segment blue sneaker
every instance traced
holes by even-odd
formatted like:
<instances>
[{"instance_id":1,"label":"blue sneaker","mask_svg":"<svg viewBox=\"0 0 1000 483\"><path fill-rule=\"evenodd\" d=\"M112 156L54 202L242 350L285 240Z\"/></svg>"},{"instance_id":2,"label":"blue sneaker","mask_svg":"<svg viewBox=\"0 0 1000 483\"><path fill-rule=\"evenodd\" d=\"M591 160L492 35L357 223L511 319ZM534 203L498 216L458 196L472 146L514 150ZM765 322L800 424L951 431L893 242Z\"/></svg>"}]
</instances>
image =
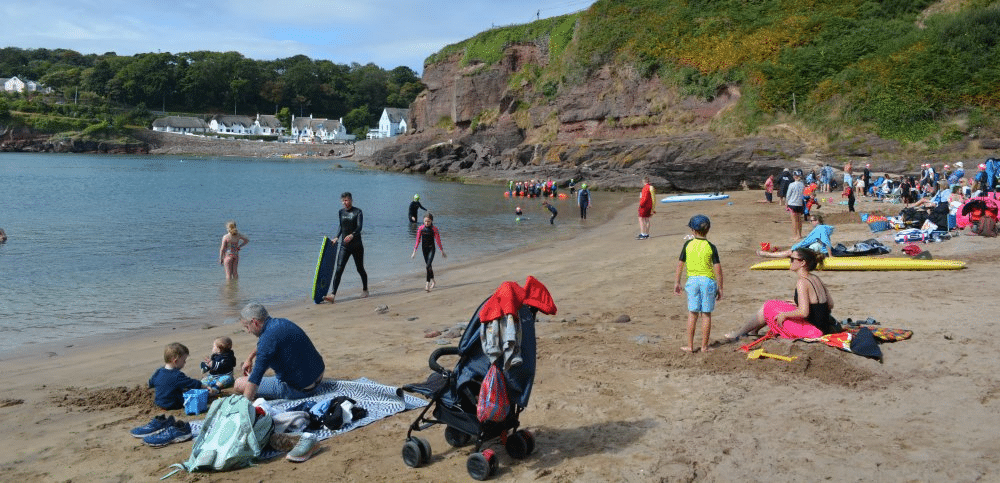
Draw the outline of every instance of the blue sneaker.
<instances>
[{"instance_id":1,"label":"blue sneaker","mask_svg":"<svg viewBox=\"0 0 1000 483\"><path fill-rule=\"evenodd\" d=\"M174 424L174 416L158 415L145 425L131 429L130 434L136 438L143 438L157 433Z\"/></svg>"},{"instance_id":2,"label":"blue sneaker","mask_svg":"<svg viewBox=\"0 0 1000 483\"><path fill-rule=\"evenodd\" d=\"M152 447L162 447L170 444L189 440L193 437L191 428L189 423L179 420L157 433L143 438L144 443Z\"/></svg>"}]
</instances>

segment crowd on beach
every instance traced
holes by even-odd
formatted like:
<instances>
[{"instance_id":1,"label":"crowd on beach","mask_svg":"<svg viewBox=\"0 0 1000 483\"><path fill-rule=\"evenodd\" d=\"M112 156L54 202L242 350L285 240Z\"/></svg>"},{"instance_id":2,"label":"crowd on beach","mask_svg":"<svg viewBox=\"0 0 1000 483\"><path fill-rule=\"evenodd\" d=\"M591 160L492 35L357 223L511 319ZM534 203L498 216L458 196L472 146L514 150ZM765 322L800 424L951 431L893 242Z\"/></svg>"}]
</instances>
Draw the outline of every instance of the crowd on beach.
<instances>
[{"instance_id":1,"label":"crowd on beach","mask_svg":"<svg viewBox=\"0 0 1000 483\"><path fill-rule=\"evenodd\" d=\"M788 258L790 271L796 274L793 300L766 300L739 328L726 334L722 343L758 336L766 326L769 335L791 339L821 337L841 330L832 315L835 300L822 279L814 273L828 256L833 256L832 226L823 224L820 194L841 189L851 213L858 196L881 201L898 200L904 207L934 212L951 211L967 199L996 192L1000 163L992 158L977 167L976 175L967 178L961 161L938 170L929 164L922 164L920 174L874 177L869 163L856 176L849 162L838 179L829 163L805 175L801 169L785 169L777 177L769 176L764 184L765 203L773 203L775 189L779 203L788 211L794 245L783 251L762 245L758 255L767 258ZM249 302L239 314L242 329L258 338L256 344L239 367L230 337L214 338L211 351L201 362L202 380L189 377L183 373L189 353L187 346L174 342L164 347L163 364L147 381L155 391L155 404L166 411L184 407L184 391L201 388L215 395L227 388L258 405L270 399L299 399L314 396L323 379L327 364L305 331L290 320L272 317L263 305ZM712 351L714 345L711 336L712 313L725 292L722 262L717 247L708 239L712 220L699 213L687 221L688 234L681 245L675 271L673 294L687 296L686 344L680 349L689 353ZM362 283L362 298L368 295L367 273L364 268L363 215L348 191L341 195L342 208L338 211L338 229L331 241L338 246L329 294L323 298L333 304L347 260L352 257ZM423 206L419 195L414 195L408 210L408 223L423 222L417 229L411 259L421 247L426 267L425 290L430 292L435 286L432 264L437 250L446 257L433 213ZM192 439L191 425L163 414L130 432L150 446L157 447ZM230 221L220 244L219 259L228 279L238 279L239 252L251 241ZM507 196L541 197L553 223L559 211L545 199L559 196L556 182L531 180L526 182L509 182ZM655 213L655 189L646 176L639 194L637 240L649 240L651 216ZM308 460L317 450L316 437L306 431L286 456L292 462ZM577 198L581 219L585 219L592 198L586 182L577 191L574 179L567 186ZM803 236L803 220L813 224L809 233ZM700 320L701 338L695 343ZM523 212L518 206L514 214L519 217ZM951 220L944 221L948 228L954 228Z\"/></svg>"},{"instance_id":2,"label":"crowd on beach","mask_svg":"<svg viewBox=\"0 0 1000 483\"><path fill-rule=\"evenodd\" d=\"M824 283L814 272L826 257L835 255L831 236L835 227L823 224L819 194L833 192L838 186L832 166L826 165L805 175L801 169L783 169L776 181L772 174L764 182L764 203L773 203L776 189L780 203L789 213L793 246L783 251L762 242L758 255L765 258L788 258L789 270L799 274L793 301L769 300L740 328L725 335L726 342L757 335L760 329L768 326L768 334L788 338L815 338L841 330L832 315L833 299ZM957 210L972 198L995 196L1000 186L1000 161L991 158L978 166L975 176L965 178L964 163L944 164L939 172L932 164L922 164L919 175L901 175L895 179L889 172L875 179L868 163L857 176L851 163L844 165L841 181L849 212L855 212L856 195L882 202L895 200L904 206L900 217L922 210L922 219L931 221L929 230L956 230ZM688 226L692 231L682 248L676 270L674 293L686 292L688 300L687 345L681 348L687 352L697 352L694 337L698 318L702 320L701 352L710 351L711 315L716 300L722 300L723 275L717 249L707 238L711 222L704 215L697 215L689 220ZM639 209L640 239L648 238L648 218L651 213L651 197L645 187L640 195ZM814 225L809 233L803 237L803 219ZM685 272L688 278L682 289L682 276Z\"/></svg>"}]
</instances>

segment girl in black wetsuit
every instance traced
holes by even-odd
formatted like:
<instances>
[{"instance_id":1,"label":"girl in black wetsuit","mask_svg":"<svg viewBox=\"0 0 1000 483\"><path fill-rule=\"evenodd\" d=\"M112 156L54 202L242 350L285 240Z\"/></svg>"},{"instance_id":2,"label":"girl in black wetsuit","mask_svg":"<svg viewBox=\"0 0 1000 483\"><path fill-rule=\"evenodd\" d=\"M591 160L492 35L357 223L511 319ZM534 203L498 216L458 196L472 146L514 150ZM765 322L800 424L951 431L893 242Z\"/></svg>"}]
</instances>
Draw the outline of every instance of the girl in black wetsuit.
<instances>
[{"instance_id":1,"label":"girl in black wetsuit","mask_svg":"<svg viewBox=\"0 0 1000 483\"><path fill-rule=\"evenodd\" d=\"M346 191L340 196L344 207L339 212L339 230L336 237L332 240L337 246L334 276L331 286L331 294L323 298L334 304L338 287L348 258L353 256L355 264L363 285L362 299L368 296L367 274L364 268L364 249L361 237L363 225L363 218L362 211L358 208L353 206L352 193Z\"/></svg>"},{"instance_id":2,"label":"girl in black wetsuit","mask_svg":"<svg viewBox=\"0 0 1000 483\"><path fill-rule=\"evenodd\" d=\"M435 253L435 242L441 250L443 257L447 257L444 251L439 232L437 228L433 226L433 213L427 213L423 220L423 225L417 230L416 239L411 259L414 258L418 246L422 245L423 254L426 265L426 276L425 291L429 291L434 288L435 284L432 266Z\"/></svg>"}]
</instances>

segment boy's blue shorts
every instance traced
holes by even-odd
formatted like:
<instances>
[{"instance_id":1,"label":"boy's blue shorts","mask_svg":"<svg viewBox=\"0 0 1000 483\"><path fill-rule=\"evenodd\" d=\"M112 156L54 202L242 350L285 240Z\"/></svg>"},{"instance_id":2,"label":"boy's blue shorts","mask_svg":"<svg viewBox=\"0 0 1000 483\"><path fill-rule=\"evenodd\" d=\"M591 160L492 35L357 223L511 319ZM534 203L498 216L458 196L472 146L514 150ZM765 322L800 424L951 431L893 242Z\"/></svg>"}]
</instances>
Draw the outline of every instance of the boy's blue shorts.
<instances>
[{"instance_id":1,"label":"boy's blue shorts","mask_svg":"<svg viewBox=\"0 0 1000 483\"><path fill-rule=\"evenodd\" d=\"M703 276L692 276L687 279L685 287L687 295L689 312L711 313L714 309L717 290L717 285L715 280L709 277Z\"/></svg>"}]
</instances>

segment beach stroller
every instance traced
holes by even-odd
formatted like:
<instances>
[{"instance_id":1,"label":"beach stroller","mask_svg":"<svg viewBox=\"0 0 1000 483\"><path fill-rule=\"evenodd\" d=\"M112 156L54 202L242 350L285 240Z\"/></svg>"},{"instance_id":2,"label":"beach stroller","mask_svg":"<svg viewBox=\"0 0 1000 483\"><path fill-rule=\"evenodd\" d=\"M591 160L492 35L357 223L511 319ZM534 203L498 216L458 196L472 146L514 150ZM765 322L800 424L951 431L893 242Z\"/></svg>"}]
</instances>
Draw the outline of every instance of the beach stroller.
<instances>
[{"instance_id":1,"label":"beach stroller","mask_svg":"<svg viewBox=\"0 0 1000 483\"><path fill-rule=\"evenodd\" d=\"M403 386L402 390L426 397L430 402L410 425L402 452L404 463L414 468L426 465L431 460L431 447L427 441L412 434L440 424L445 425L444 437L447 443L455 448L474 444L474 450L467 460L467 471L474 479L485 480L496 474L499 466L496 454L488 445L498 441L512 459L522 459L533 453L535 446L534 436L528 431L519 429L519 415L525 409L533 386L536 359L535 318L538 311L555 315L556 307L547 289L536 279L529 276L523 288L512 282L505 282L476 309L463 334L457 347L442 347L432 352L428 363L432 372L425 382ZM483 384L484 378L491 381L493 376L506 383L505 397L494 398L491 390L498 384ZM453 369L445 369L438 360L446 356L455 356L458 360ZM488 405L500 410L482 418Z\"/></svg>"}]
</instances>

